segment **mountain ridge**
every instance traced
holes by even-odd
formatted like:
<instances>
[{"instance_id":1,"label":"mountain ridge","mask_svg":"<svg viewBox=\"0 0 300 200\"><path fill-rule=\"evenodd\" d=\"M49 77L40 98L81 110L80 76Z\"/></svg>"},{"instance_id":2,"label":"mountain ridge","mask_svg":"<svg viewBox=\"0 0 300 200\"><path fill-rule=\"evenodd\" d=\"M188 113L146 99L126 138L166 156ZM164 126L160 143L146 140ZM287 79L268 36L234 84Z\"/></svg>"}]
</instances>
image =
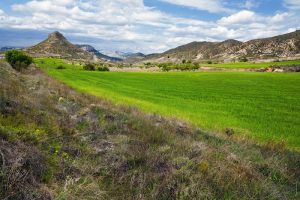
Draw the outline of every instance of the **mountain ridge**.
<instances>
[{"instance_id":1,"label":"mountain ridge","mask_svg":"<svg viewBox=\"0 0 300 200\"><path fill-rule=\"evenodd\" d=\"M242 57L246 57L252 60L262 59L277 58L282 58L295 57L300 56L300 32L298 29L297 31L285 34L267 38L248 40L250 41L242 42L237 40L231 39L220 42L211 42L203 41L199 42L195 41L184 45L182 45L159 54L148 55L143 61L166 62L181 62L183 59L197 61L214 60L223 62L236 61Z\"/></svg>"}]
</instances>

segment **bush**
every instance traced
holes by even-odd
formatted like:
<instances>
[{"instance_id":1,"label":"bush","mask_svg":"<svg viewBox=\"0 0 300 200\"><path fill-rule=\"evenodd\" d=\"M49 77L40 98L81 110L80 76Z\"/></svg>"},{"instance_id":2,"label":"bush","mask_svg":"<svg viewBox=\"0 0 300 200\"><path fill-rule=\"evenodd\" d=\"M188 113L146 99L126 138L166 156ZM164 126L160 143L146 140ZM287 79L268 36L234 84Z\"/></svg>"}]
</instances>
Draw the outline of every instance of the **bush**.
<instances>
[{"instance_id":1,"label":"bush","mask_svg":"<svg viewBox=\"0 0 300 200\"><path fill-rule=\"evenodd\" d=\"M212 61L207 61L207 64L212 64Z\"/></svg>"},{"instance_id":2,"label":"bush","mask_svg":"<svg viewBox=\"0 0 300 200\"><path fill-rule=\"evenodd\" d=\"M60 70L61 69L65 69L67 68L61 65L60 65L55 68Z\"/></svg>"},{"instance_id":3,"label":"bush","mask_svg":"<svg viewBox=\"0 0 300 200\"><path fill-rule=\"evenodd\" d=\"M186 64L179 63L181 64L169 63L161 63L157 64L158 67L162 69L162 71L179 70L183 71L196 70L200 68L200 67L199 63L192 63L191 61L187 61L187 62L184 63Z\"/></svg>"},{"instance_id":4,"label":"bush","mask_svg":"<svg viewBox=\"0 0 300 200\"><path fill-rule=\"evenodd\" d=\"M83 66L83 70L91 71L95 71L95 69L96 69L94 65L89 63L90 64L86 64Z\"/></svg>"},{"instance_id":5,"label":"bush","mask_svg":"<svg viewBox=\"0 0 300 200\"><path fill-rule=\"evenodd\" d=\"M149 67L150 66L153 64L150 62L146 62L148 63L144 63L144 65Z\"/></svg>"},{"instance_id":6,"label":"bush","mask_svg":"<svg viewBox=\"0 0 300 200\"><path fill-rule=\"evenodd\" d=\"M117 68L124 68L127 67L123 64L119 64L118 63Z\"/></svg>"},{"instance_id":7,"label":"bush","mask_svg":"<svg viewBox=\"0 0 300 200\"><path fill-rule=\"evenodd\" d=\"M159 63L157 66L163 70L161 71L167 71L171 70L172 67L170 67L174 64L170 63Z\"/></svg>"},{"instance_id":8,"label":"bush","mask_svg":"<svg viewBox=\"0 0 300 200\"><path fill-rule=\"evenodd\" d=\"M20 71L23 69L26 69L29 65L33 63L33 58L27 55L23 52L19 50L9 50L11 51L6 51L5 56L6 61L12 66L15 70Z\"/></svg>"},{"instance_id":9,"label":"bush","mask_svg":"<svg viewBox=\"0 0 300 200\"><path fill-rule=\"evenodd\" d=\"M99 71L110 71L108 67L106 66L100 66L96 69Z\"/></svg>"},{"instance_id":10,"label":"bush","mask_svg":"<svg viewBox=\"0 0 300 200\"><path fill-rule=\"evenodd\" d=\"M239 60L241 62L248 62L248 59L244 56L242 57L240 57Z\"/></svg>"}]
</instances>

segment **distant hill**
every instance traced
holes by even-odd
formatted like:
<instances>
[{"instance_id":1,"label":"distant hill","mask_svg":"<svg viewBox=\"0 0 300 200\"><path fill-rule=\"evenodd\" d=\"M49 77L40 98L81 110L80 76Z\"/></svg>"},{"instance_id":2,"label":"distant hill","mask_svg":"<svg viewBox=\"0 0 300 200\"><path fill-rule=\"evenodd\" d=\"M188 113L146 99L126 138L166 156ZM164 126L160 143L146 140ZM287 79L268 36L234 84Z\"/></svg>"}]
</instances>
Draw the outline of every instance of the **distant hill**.
<instances>
[{"instance_id":1,"label":"distant hill","mask_svg":"<svg viewBox=\"0 0 300 200\"><path fill-rule=\"evenodd\" d=\"M49 34L48 38L40 43L34 46L24 49L26 52L34 56L39 57L44 56L48 56L64 58L80 59L89 60L93 59L93 55L79 48L68 41L61 33L57 32L54 32Z\"/></svg>"},{"instance_id":2,"label":"distant hill","mask_svg":"<svg viewBox=\"0 0 300 200\"><path fill-rule=\"evenodd\" d=\"M144 54L139 52L135 53L129 52L121 52L117 51L118 54L125 59L141 58L143 58L146 56Z\"/></svg>"},{"instance_id":3,"label":"distant hill","mask_svg":"<svg viewBox=\"0 0 300 200\"><path fill-rule=\"evenodd\" d=\"M21 47L5 46L0 48L0 53L4 53L5 51L17 49L21 49Z\"/></svg>"},{"instance_id":4,"label":"distant hill","mask_svg":"<svg viewBox=\"0 0 300 200\"><path fill-rule=\"evenodd\" d=\"M174 62L179 62L184 59L188 60L199 61L211 60L222 61L236 61L243 57L247 57L247 59L257 60L258 59L300 57L300 30L294 32L274 37L261 39L251 40L247 42L243 42L235 40L228 40L221 42L194 42L172 49L160 54L155 54L147 56L143 61L150 60L148 61L165 62L171 61Z\"/></svg>"},{"instance_id":5,"label":"distant hill","mask_svg":"<svg viewBox=\"0 0 300 200\"><path fill-rule=\"evenodd\" d=\"M111 57L118 58L125 62L135 62L139 60L143 59L147 56L145 54L138 52L131 52L115 51L99 50L100 53L107 55Z\"/></svg>"},{"instance_id":6,"label":"distant hill","mask_svg":"<svg viewBox=\"0 0 300 200\"><path fill-rule=\"evenodd\" d=\"M92 46L90 45L84 44L82 45L75 45L79 48L96 56L97 58L109 61L113 61L116 62L121 61L124 59L116 57L112 57L105 55L101 53Z\"/></svg>"}]
</instances>

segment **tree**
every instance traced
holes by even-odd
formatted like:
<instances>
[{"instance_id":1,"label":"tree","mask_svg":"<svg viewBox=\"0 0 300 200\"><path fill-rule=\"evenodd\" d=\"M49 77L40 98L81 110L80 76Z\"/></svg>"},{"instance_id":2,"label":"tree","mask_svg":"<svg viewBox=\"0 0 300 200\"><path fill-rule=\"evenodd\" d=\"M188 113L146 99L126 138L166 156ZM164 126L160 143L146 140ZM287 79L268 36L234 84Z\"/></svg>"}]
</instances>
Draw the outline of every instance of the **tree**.
<instances>
[{"instance_id":1,"label":"tree","mask_svg":"<svg viewBox=\"0 0 300 200\"><path fill-rule=\"evenodd\" d=\"M23 69L26 69L29 65L33 63L33 58L27 55L23 52L19 50L10 50L5 52L5 58L6 60L15 70L20 71Z\"/></svg>"}]
</instances>

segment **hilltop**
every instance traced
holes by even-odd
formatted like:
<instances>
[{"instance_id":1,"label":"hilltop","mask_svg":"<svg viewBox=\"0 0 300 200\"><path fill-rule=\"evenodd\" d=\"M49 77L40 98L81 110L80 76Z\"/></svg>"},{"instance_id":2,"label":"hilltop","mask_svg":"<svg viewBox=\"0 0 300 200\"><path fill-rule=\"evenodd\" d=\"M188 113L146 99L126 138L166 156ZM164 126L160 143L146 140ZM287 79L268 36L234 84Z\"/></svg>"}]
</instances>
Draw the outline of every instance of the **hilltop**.
<instances>
[{"instance_id":1,"label":"hilltop","mask_svg":"<svg viewBox=\"0 0 300 200\"><path fill-rule=\"evenodd\" d=\"M200 61L205 61L210 60L223 62L234 61L238 61L241 57L245 57L250 60L270 59L283 58L296 58L300 57L300 30L294 32L286 34L268 38L252 40L245 42L234 40L228 40L221 42L194 42L172 49L160 54L156 54L147 56L145 60L156 62L181 62L184 58L185 60Z\"/></svg>"},{"instance_id":2,"label":"hilltop","mask_svg":"<svg viewBox=\"0 0 300 200\"><path fill-rule=\"evenodd\" d=\"M93 55L77 47L73 44L68 41L61 33L57 32L54 32L49 34L47 39L34 46L24 49L25 51L35 57L56 57L68 59L68 58L77 59L91 60L93 59Z\"/></svg>"}]
</instances>

